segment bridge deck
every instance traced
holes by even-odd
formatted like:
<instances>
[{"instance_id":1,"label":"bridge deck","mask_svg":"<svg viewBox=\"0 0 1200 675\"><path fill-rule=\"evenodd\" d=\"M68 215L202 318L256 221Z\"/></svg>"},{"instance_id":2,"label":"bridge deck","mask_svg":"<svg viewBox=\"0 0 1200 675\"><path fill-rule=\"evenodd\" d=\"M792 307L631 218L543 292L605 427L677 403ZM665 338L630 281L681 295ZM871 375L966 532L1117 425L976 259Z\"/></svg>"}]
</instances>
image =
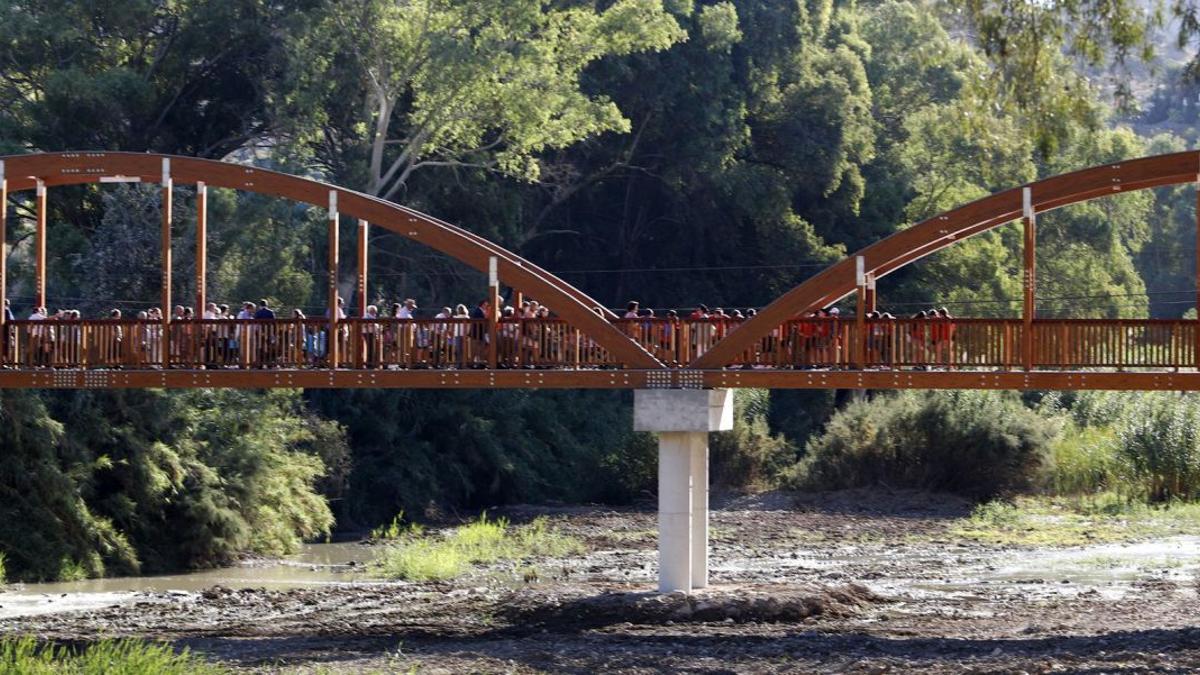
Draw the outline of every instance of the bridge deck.
<instances>
[{"instance_id":1,"label":"bridge deck","mask_svg":"<svg viewBox=\"0 0 1200 675\"><path fill-rule=\"evenodd\" d=\"M870 320L858 324L854 320L803 319L786 322L723 369L693 370L682 367L739 326L734 320L637 319L617 322L620 328L668 367L652 370L627 367L563 320L452 320L357 319L340 321L334 334L340 356L335 368L328 358L329 328L325 319L291 320L215 320L174 322L165 330L159 322L134 320L10 321L0 335L0 387L272 387L486 387L537 388L749 387L798 388L1191 389L1200 385L1196 320L1037 320L1033 325L1032 368L1024 369L1024 331L1020 319Z\"/></svg>"}]
</instances>

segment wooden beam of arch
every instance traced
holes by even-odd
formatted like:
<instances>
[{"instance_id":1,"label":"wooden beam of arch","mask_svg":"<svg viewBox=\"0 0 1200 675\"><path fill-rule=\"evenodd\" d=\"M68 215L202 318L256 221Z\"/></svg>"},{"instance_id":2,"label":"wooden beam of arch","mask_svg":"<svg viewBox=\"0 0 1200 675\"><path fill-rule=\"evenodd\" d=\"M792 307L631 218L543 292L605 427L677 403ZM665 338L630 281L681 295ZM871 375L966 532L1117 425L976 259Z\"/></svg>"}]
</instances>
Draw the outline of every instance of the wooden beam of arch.
<instances>
[{"instance_id":1,"label":"wooden beam of arch","mask_svg":"<svg viewBox=\"0 0 1200 675\"><path fill-rule=\"evenodd\" d=\"M490 256L498 258L499 280L529 296L537 297L563 319L583 332L628 368L663 368L663 364L608 320L616 316L604 308L598 315L593 308L602 306L581 291L529 261L473 233L414 210L358 192L315 180L246 165L180 156L119 152L58 152L0 157L10 192L34 189L39 178L49 187L100 182L103 177L137 178L152 185L161 182L164 159L169 159L171 176L177 185L203 182L209 187L219 187L285 198L323 208L328 207L330 191L338 192L338 213L367 221L446 254L486 274Z\"/></svg>"},{"instance_id":2,"label":"wooden beam of arch","mask_svg":"<svg viewBox=\"0 0 1200 675\"><path fill-rule=\"evenodd\" d=\"M1200 152L1188 151L1102 165L1052 177L997 193L928 219L866 247L808 279L768 305L687 366L696 369L721 368L733 362L783 322L799 313L829 305L853 293L856 288L856 256L865 258L865 271L878 279L904 266L965 239L1020 218L1022 210L1022 188L1031 187L1035 212L1041 213L1067 205L1121 193L1162 186L1196 182L1200 176Z\"/></svg>"}]
</instances>

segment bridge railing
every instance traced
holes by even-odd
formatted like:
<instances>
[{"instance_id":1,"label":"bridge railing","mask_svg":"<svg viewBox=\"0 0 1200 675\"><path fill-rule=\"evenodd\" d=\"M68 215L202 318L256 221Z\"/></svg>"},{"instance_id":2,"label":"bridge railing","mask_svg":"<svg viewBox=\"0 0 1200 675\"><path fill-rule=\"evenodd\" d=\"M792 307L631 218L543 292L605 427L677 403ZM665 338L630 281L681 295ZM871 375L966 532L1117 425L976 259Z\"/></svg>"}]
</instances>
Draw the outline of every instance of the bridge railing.
<instances>
[{"instance_id":1,"label":"bridge railing","mask_svg":"<svg viewBox=\"0 0 1200 675\"><path fill-rule=\"evenodd\" d=\"M1076 319L1072 320L1043 320L1035 322L1033 328L1034 360L1036 366L1050 368L1164 368L1197 366L1197 334L1195 321L1181 320L1125 319L1101 320Z\"/></svg>"},{"instance_id":2,"label":"bridge railing","mask_svg":"<svg viewBox=\"0 0 1200 675\"><path fill-rule=\"evenodd\" d=\"M687 364L726 336L741 321L732 319L673 319L661 317L652 318L620 319L614 322L624 332L662 362L673 367Z\"/></svg>"},{"instance_id":3,"label":"bridge railing","mask_svg":"<svg viewBox=\"0 0 1200 675\"><path fill-rule=\"evenodd\" d=\"M993 368L1016 368L1023 365L1023 322L1018 319L875 319L865 321L865 366L870 367L897 368L930 367Z\"/></svg>"},{"instance_id":4,"label":"bridge railing","mask_svg":"<svg viewBox=\"0 0 1200 675\"><path fill-rule=\"evenodd\" d=\"M164 328L160 322L121 319L10 321L0 333L0 365L11 368L162 368L165 349L168 368L329 368L330 341L328 319L313 319L177 321ZM1024 366L1024 325L1019 319L874 319L864 321L861 344L855 319L805 318L784 322L731 363L730 367L770 368L891 369L931 368L1019 370ZM502 319L493 327L484 319L345 319L336 330L340 368L570 368L608 368L622 365L589 337L560 319ZM1197 322L1186 320L1114 320L1048 319L1033 322L1032 358L1036 369L1197 368ZM657 318L620 320L617 326L671 368L688 364L737 327L736 319L677 320Z\"/></svg>"},{"instance_id":5,"label":"bridge railing","mask_svg":"<svg viewBox=\"0 0 1200 675\"><path fill-rule=\"evenodd\" d=\"M4 365L21 368L97 368L150 366L161 361L161 325L133 320L41 321L15 320L7 322L5 331L0 332Z\"/></svg>"},{"instance_id":6,"label":"bridge railing","mask_svg":"<svg viewBox=\"0 0 1200 675\"><path fill-rule=\"evenodd\" d=\"M500 368L551 368L611 367L619 365L604 348L565 321L557 319L500 319L493 330L486 319L378 319L345 319L340 324L339 367L372 369L385 368L481 368L493 365Z\"/></svg>"}]
</instances>

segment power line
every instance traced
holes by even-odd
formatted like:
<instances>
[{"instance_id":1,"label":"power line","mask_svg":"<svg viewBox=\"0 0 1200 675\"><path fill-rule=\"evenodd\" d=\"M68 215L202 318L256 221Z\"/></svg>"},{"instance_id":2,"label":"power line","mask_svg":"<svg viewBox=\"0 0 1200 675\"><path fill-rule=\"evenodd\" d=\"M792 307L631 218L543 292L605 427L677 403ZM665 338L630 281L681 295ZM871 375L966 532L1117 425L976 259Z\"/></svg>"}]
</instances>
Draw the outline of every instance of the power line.
<instances>
[{"instance_id":1,"label":"power line","mask_svg":"<svg viewBox=\"0 0 1200 675\"><path fill-rule=\"evenodd\" d=\"M1165 291L1149 291L1142 293L1108 294L1102 294L1082 296L1059 296L1039 297L1035 298L1036 302L1058 302L1122 298L1136 298L1160 295L1167 295L1188 293L1192 294L1196 293L1196 288L1187 290ZM944 300L896 302L887 302L888 306L970 305L1007 304L1015 304L1023 302L1023 298L1000 298L998 299L954 300ZM1194 302L1192 299L1182 301L1174 301L1175 303ZM1172 301L1155 301L1161 304L1168 304Z\"/></svg>"}]
</instances>

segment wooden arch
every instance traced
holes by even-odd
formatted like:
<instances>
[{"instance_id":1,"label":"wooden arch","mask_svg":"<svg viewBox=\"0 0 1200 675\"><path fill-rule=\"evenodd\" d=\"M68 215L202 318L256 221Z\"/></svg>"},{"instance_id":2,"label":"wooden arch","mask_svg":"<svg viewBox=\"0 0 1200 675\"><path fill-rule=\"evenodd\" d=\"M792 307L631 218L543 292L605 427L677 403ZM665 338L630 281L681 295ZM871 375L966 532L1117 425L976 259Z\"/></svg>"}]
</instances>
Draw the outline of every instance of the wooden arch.
<instances>
[{"instance_id":1,"label":"wooden arch","mask_svg":"<svg viewBox=\"0 0 1200 675\"><path fill-rule=\"evenodd\" d=\"M130 179L155 184L164 180L164 166L169 166L169 179L186 184L196 183L285 198L323 208L335 203L339 213L364 220L431 247L487 274L491 257L497 258L500 282L541 300L563 319L584 332L622 364L636 368L662 368L662 364L608 320L616 317L606 309L598 315L593 308L602 306L581 291L529 261L473 233L414 210L366 194L314 180L240 164L178 156L121 152L60 152L0 157L0 173L10 191L35 190L39 180L47 187Z\"/></svg>"},{"instance_id":2,"label":"wooden arch","mask_svg":"<svg viewBox=\"0 0 1200 675\"><path fill-rule=\"evenodd\" d=\"M1200 152L1188 151L1102 165L1049 178L997 193L928 219L866 247L805 281L771 303L690 364L689 368L704 369L720 368L730 363L782 323L800 313L831 304L855 292L860 281L856 259L863 258L863 272L878 279L904 266L965 239L1023 217L1023 195L1026 188L1030 190L1032 212L1037 213L1114 194L1169 185L1197 182L1200 177Z\"/></svg>"}]
</instances>

